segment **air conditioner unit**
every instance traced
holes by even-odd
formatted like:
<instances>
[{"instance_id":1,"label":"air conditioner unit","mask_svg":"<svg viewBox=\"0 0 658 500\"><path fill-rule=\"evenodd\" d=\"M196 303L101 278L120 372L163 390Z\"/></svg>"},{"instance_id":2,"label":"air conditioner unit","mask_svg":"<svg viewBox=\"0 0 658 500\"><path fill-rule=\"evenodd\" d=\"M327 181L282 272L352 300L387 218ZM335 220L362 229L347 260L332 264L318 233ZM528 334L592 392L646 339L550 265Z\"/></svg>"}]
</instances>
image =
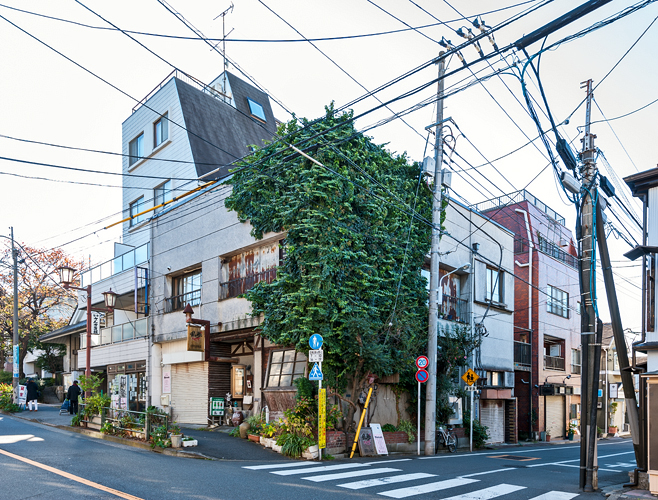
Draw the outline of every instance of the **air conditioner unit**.
<instances>
[{"instance_id":1,"label":"air conditioner unit","mask_svg":"<svg viewBox=\"0 0 658 500\"><path fill-rule=\"evenodd\" d=\"M161 406L169 406L170 404L171 395L169 394L162 394L160 397L160 402Z\"/></svg>"}]
</instances>

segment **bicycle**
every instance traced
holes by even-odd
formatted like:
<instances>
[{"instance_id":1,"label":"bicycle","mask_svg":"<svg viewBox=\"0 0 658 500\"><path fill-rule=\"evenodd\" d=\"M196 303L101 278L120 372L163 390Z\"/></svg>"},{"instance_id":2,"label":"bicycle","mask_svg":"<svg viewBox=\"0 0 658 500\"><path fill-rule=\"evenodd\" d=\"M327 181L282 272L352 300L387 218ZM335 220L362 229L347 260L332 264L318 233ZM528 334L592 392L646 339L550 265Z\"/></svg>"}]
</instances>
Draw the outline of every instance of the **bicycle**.
<instances>
[{"instance_id":1,"label":"bicycle","mask_svg":"<svg viewBox=\"0 0 658 500\"><path fill-rule=\"evenodd\" d=\"M447 447L450 453L455 453L457 446L457 440L455 434L450 429L447 431L442 428L444 427L438 427L438 443L444 445L442 446Z\"/></svg>"}]
</instances>

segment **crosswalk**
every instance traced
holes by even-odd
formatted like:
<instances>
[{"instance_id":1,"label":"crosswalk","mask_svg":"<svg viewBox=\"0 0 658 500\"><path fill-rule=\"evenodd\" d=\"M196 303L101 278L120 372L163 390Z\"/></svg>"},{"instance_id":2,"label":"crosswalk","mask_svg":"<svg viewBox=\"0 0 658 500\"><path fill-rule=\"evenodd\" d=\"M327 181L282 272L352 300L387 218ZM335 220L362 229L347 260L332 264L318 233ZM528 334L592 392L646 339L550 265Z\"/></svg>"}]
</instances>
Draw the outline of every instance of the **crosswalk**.
<instances>
[{"instance_id":1,"label":"crosswalk","mask_svg":"<svg viewBox=\"0 0 658 500\"><path fill-rule=\"evenodd\" d=\"M429 493L440 492L446 495L443 500L488 500L500 497L526 489L526 487L512 484L507 482L482 488L481 479L472 477L480 474L475 474L447 479L441 479L438 474L418 472L413 473L405 472L395 464L390 468L391 462L407 461L411 459L378 462L358 463L354 462L326 465L316 462L283 462L272 464L246 466L242 467L249 470L294 478L315 483L333 484L334 487L367 493L370 488L384 491L371 490L372 493L386 498L401 499L424 496ZM530 500L570 500L579 494L554 490L529 499ZM458 488L471 490L452 495L450 490Z\"/></svg>"}]
</instances>

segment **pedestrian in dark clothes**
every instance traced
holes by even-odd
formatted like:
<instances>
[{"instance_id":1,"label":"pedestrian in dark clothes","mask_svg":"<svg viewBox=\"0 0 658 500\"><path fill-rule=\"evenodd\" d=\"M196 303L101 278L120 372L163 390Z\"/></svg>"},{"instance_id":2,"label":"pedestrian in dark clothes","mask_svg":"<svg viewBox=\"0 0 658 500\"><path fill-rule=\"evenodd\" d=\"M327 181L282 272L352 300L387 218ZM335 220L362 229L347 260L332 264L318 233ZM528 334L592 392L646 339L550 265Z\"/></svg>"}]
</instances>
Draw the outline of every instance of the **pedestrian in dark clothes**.
<instances>
[{"instance_id":1,"label":"pedestrian in dark clothes","mask_svg":"<svg viewBox=\"0 0 658 500\"><path fill-rule=\"evenodd\" d=\"M67 393L67 397L70 403L69 406L69 411L71 415L78 413L78 399L82 391L78 385L78 380L74 381L72 386L70 386Z\"/></svg>"},{"instance_id":2,"label":"pedestrian in dark clothes","mask_svg":"<svg viewBox=\"0 0 658 500\"><path fill-rule=\"evenodd\" d=\"M32 407L34 406L34 411L38 411L38 387L31 377L28 381L26 388L27 388L27 399L29 411L33 411Z\"/></svg>"}]
</instances>

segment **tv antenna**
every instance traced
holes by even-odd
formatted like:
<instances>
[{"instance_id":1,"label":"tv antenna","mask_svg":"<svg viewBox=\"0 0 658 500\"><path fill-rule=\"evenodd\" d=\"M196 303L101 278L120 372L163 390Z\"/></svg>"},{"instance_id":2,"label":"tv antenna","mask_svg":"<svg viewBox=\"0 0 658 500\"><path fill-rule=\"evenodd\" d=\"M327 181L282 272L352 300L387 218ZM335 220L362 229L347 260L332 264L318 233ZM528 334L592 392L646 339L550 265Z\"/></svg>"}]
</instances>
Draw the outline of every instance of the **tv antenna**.
<instances>
[{"instance_id":1,"label":"tv antenna","mask_svg":"<svg viewBox=\"0 0 658 500\"><path fill-rule=\"evenodd\" d=\"M225 18L228 13L232 13L234 6L233 1L228 8L213 19L214 20L218 19L220 16L222 19L223 34L222 41L223 46L222 53L224 61L223 89L224 93L226 93L226 72L228 68L228 63L226 53L226 46L225 44L227 36L232 33L233 29L227 34L225 28Z\"/></svg>"}]
</instances>

